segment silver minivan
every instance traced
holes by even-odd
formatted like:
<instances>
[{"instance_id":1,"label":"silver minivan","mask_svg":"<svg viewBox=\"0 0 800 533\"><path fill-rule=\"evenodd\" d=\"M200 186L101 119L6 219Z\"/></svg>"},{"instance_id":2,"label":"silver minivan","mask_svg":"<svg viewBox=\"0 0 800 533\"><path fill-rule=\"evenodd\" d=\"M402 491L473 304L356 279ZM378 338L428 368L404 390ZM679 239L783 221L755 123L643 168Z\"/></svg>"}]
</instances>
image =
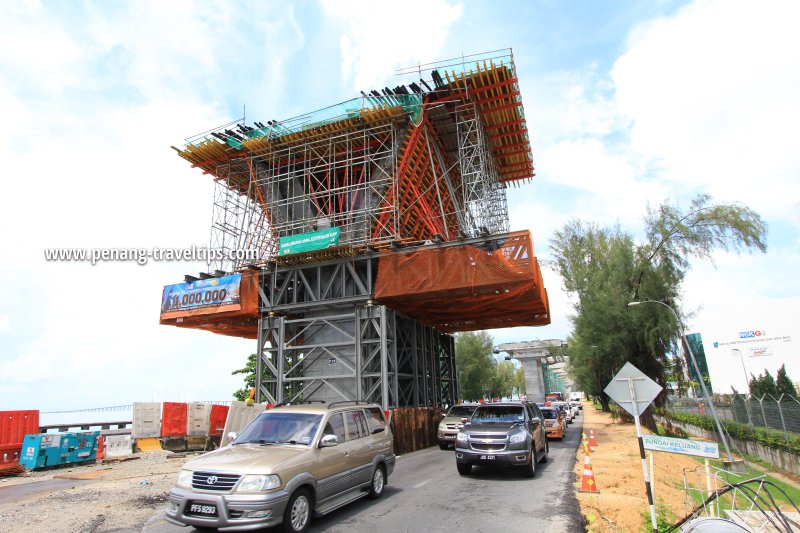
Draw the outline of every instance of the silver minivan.
<instances>
[{"instance_id":1,"label":"silver minivan","mask_svg":"<svg viewBox=\"0 0 800 533\"><path fill-rule=\"evenodd\" d=\"M330 404L308 404L280 406L266 411L253 420L229 445L187 462L179 473L176 485L169 493L165 518L172 523L202 528L247 530L282 524L282 530L295 533L306 531L313 516L325 514L363 497L379 498L395 465L392 434L383 412L378 405L359 402L337 402Z\"/></svg>"}]
</instances>

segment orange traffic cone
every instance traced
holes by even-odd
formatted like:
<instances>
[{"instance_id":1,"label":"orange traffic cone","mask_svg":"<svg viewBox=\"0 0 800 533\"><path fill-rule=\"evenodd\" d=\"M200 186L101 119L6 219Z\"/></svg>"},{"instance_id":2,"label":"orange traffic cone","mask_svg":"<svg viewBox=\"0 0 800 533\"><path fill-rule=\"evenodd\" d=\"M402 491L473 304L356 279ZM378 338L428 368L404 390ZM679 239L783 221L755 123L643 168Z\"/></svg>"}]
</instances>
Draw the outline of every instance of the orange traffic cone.
<instances>
[{"instance_id":1,"label":"orange traffic cone","mask_svg":"<svg viewBox=\"0 0 800 533\"><path fill-rule=\"evenodd\" d=\"M583 492L598 493L598 492L590 460L589 454L585 455L583 475L582 476L582 486L580 491Z\"/></svg>"},{"instance_id":2,"label":"orange traffic cone","mask_svg":"<svg viewBox=\"0 0 800 533\"><path fill-rule=\"evenodd\" d=\"M582 443L585 454L589 455L591 452L585 433L583 434L582 435Z\"/></svg>"},{"instance_id":3,"label":"orange traffic cone","mask_svg":"<svg viewBox=\"0 0 800 533\"><path fill-rule=\"evenodd\" d=\"M594 433L593 429L590 429L589 442L589 446L593 447L597 447L598 446Z\"/></svg>"}]
</instances>

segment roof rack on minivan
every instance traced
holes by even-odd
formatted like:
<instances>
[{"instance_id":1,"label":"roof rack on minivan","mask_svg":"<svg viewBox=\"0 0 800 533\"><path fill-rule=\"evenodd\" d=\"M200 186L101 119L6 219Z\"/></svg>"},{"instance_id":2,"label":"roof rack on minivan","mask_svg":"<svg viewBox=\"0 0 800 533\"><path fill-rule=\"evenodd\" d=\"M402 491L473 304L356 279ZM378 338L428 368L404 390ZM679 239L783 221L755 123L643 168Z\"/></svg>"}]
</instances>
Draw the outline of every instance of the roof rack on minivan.
<instances>
[{"instance_id":1,"label":"roof rack on minivan","mask_svg":"<svg viewBox=\"0 0 800 533\"><path fill-rule=\"evenodd\" d=\"M349 401L342 401L332 402L328 404L328 409L329 409L342 405L346 404L363 405L369 405L372 403L359 400L351 400Z\"/></svg>"},{"instance_id":2,"label":"roof rack on minivan","mask_svg":"<svg viewBox=\"0 0 800 533\"><path fill-rule=\"evenodd\" d=\"M275 405L275 407L278 407L294 405L307 404L318 403L325 404L326 402L322 400L302 400L300 401L286 402L282 402L280 403Z\"/></svg>"}]
</instances>

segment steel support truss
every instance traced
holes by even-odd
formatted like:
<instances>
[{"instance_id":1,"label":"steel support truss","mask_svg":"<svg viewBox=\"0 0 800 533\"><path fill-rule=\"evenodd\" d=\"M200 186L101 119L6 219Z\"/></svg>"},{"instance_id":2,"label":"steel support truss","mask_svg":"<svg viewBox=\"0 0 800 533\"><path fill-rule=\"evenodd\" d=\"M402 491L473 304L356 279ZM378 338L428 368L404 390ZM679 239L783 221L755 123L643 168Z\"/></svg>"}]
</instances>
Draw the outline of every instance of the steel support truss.
<instances>
[{"instance_id":1,"label":"steel support truss","mask_svg":"<svg viewBox=\"0 0 800 533\"><path fill-rule=\"evenodd\" d=\"M256 400L277 403L304 400L360 400L378 403L386 409L401 406L434 406L451 405L459 398L453 337L426 326L387 307L372 303L373 285L377 268L377 256L366 255L314 265L270 268L263 271L261 291L262 315L259 323Z\"/></svg>"}]
</instances>

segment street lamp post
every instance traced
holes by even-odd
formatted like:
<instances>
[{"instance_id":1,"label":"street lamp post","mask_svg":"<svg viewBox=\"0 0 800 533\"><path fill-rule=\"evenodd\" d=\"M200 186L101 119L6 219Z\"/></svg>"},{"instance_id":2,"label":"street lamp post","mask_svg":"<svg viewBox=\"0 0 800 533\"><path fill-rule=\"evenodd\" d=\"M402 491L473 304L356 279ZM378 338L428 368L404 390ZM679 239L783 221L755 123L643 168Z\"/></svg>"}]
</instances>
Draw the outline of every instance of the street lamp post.
<instances>
[{"instance_id":1,"label":"street lamp post","mask_svg":"<svg viewBox=\"0 0 800 533\"><path fill-rule=\"evenodd\" d=\"M731 353L738 352L739 355L741 359L742 364L745 377L745 386L748 387L749 385L749 381L745 363L741 349L733 348L735 349L731 349Z\"/></svg>"},{"instance_id":2,"label":"street lamp post","mask_svg":"<svg viewBox=\"0 0 800 533\"><path fill-rule=\"evenodd\" d=\"M700 382L701 388L704 395L716 427L724 446L730 465L736 464L727 441L726 435L722 427L718 416L710 395L705 384L705 381L690 345L686 338L682 321L674 309L670 306L663 302L655 300L645 300L641 301L636 301L628 303L629 308L644 303L652 303L659 304L670 310L675 317L680 330L681 346L683 349L684 342L689 355L689 358Z\"/></svg>"}]
</instances>

